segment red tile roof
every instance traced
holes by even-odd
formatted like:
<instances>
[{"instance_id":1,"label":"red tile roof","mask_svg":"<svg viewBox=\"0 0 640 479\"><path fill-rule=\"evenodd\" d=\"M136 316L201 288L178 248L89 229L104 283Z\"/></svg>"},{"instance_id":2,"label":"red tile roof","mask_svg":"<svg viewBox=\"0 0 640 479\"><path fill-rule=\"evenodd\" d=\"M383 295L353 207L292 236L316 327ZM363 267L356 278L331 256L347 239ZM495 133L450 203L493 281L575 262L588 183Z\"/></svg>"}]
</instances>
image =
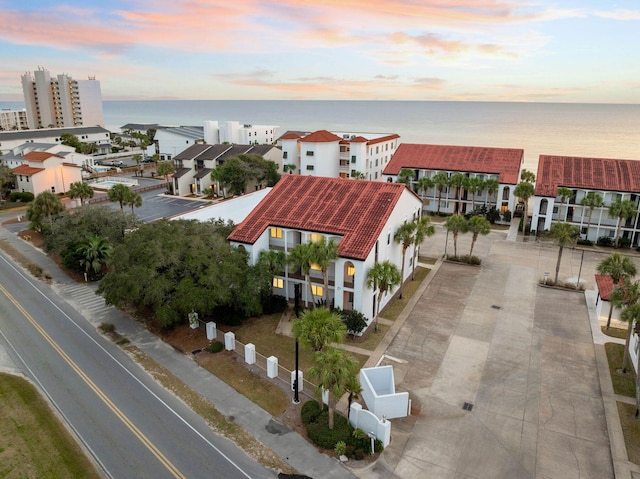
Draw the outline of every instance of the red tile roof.
<instances>
[{"instance_id":1,"label":"red tile roof","mask_svg":"<svg viewBox=\"0 0 640 479\"><path fill-rule=\"evenodd\" d=\"M397 175L402 168L426 169L437 170L494 174L499 174L499 182L505 184L517 184L519 180L520 168L523 159L524 149L514 149L487 147L459 146L419 144L411 144L401 143L382 174L388 175Z\"/></svg>"},{"instance_id":2,"label":"red tile roof","mask_svg":"<svg viewBox=\"0 0 640 479\"><path fill-rule=\"evenodd\" d=\"M350 141L354 141L358 140L361 141L360 138L364 139L370 145L383 142L389 141L394 139L398 139L401 137L397 134L393 134L369 140L365 138L360 136Z\"/></svg>"},{"instance_id":3,"label":"red tile roof","mask_svg":"<svg viewBox=\"0 0 640 479\"><path fill-rule=\"evenodd\" d=\"M326 130L319 130L304 137L299 140L301 142L311 142L315 143L324 142L338 142L343 139L336 135Z\"/></svg>"},{"instance_id":4,"label":"red tile roof","mask_svg":"<svg viewBox=\"0 0 640 479\"><path fill-rule=\"evenodd\" d=\"M14 174L30 176L46 169L44 168L37 168L29 166L25 164L23 164L18 166L13 169Z\"/></svg>"},{"instance_id":5,"label":"red tile roof","mask_svg":"<svg viewBox=\"0 0 640 479\"><path fill-rule=\"evenodd\" d=\"M577 157L540 155L536 179L536 186L535 195L540 196L556 197L558 187L579 188L636 193L640 192L640 161L634 160L609 159Z\"/></svg>"},{"instance_id":6,"label":"red tile roof","mask_svg":"<svg viewBox=\"0 0 640 479\"><path fill-rule=\"evenodd\" d=\"M624 284L624 280L620 280L620 282L616 285L614 285L612 276L607 274L608 275L595 274L595 279L598 290L600 296L603 300L608 301L611 293L616 286L621 286Z\"/></svg>"},{"instance_id":7,"label":"red tile roof","mask_svg":"<svg viewBox=\"0 0 640 479\"><path fill-rule=\"evenodd\" d=\"M36 151L32 151L24 155L24 158L30 161L34 161L41 162L51 157L53 157L62 158L62 157L53 153L47 152Z\"/></svg>"},{"instance_id":8,"label":"red tile roof","mask_svg":"<svg viewBox=\"0 0 640 479\"><path fill-rule=\"evenodd\" d=\"M285 175L247 217L229 236L229 240L249 244L255 243L264 231L270 226L274 226L343 236L338 248L340 256L362 260L366 259L403 192L412 193L403 184L311 176Z\"/></svg>"}]
</instances>

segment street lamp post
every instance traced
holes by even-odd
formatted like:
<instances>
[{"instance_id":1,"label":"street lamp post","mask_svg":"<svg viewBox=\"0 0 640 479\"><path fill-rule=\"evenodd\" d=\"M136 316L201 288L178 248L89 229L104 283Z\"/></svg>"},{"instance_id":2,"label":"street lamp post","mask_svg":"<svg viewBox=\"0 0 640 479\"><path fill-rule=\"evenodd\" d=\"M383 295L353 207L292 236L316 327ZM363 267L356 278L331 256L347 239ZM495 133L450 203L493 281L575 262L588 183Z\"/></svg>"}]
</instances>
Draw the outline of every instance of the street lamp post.
<instances>
[{"instance_id":1,"label":"street lamp post","mask_svg":"<svg viewBox=\"0 0 640 479\"><path fill-rule=\"evenodd\" d=\"M299 342L296 334L295 343L295 362L294 383L293 385L294 389L294 393L293 404L300 404L299 395L299 387L298 383L299 375ZM296 319L299 317L300 302L301 290L300 284L294 284L294 312Z\"/></svg>"}]
</instances>

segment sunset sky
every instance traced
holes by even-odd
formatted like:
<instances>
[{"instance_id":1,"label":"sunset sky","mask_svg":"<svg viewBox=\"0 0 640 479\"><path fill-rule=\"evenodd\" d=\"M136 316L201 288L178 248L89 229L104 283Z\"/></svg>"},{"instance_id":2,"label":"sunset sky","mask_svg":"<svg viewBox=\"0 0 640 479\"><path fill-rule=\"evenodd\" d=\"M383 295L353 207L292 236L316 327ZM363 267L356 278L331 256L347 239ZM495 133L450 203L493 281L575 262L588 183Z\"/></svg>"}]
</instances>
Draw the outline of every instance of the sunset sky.
<instances>
[{"instance_id":1,"label":"sunset sky","mask_svg":"<svg viewBox=\"0 0 640 479\"><path fill-rule=\"evenodd\" d=\"M66 73L76 79L98 78L104 100L211 99L453 100L640 103L640 1L562 0L316 0L309 2L290 0L67 0L0 0L0 101L22 101L20 74L42 67L54 74Z\"/></svg>"}]
</instances>

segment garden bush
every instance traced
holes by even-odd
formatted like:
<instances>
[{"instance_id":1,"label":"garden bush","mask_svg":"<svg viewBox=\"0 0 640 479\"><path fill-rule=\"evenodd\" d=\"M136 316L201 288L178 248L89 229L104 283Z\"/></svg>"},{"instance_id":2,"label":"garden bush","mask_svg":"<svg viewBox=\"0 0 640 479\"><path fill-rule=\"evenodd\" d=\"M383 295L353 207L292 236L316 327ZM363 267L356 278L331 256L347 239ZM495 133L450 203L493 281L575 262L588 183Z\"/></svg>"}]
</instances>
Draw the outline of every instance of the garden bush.
<instances>
[{"instance_id":1,"label":"garden bush","mask_svg":"<svg viewBox=\"0 0 640 479\"><path fill-rule=\"evenodd\" d=\"M346 418L338 413L334 413L334 428L329 430L328 423L329 410L325 410L320 413L315 422L311 422L306 425L307 433L310 440L320 448L334 450L336 445L340 440L350 444L352 435L352 428Z\"/></svg>"},{"instance_id":2,"label":"garden bush","mask_svg":"<svg viewBox=\"0 0 640 479\"><path fill-rule=\"evenodd\" d=\"M506 222L511 222L512 217L512 213L510 210L506 210L503 216L503 221Z\"/></svg>"},{"instance_id":3,"label":"garden bush","mask_svg":"<svg viewBox=\"0 0 640 479\"><path fill-rule=\"evenodd\" d=\"M309 400L302 405L301 412L301 418L304 425L308 424L315 421L322 411L320 404L315 400Z\"/></svg>"},{"instance_id":4,"label":"garden bush","mask_svg":"<svg viewBox=\"0 0 640 479\"><path fill-rule=\"evenodd\" d=\"M280 313L286 310L288 306L288 301L284 296L280 295L276 295L270 294L262 301L263 314L269 314Z\"/></svg>"},{"instance_id":5,"label":"garden bush","mask_svg":"<svg viewBox=\"0 0 640 479\"><path fill-rule=\"evenodd\" d=\"M204 348L207 352L213 353L217 353L223 351L224 347L223 343L219 341L214 341L210 343Z\"/></svg>"},{"instance_id":6,"label":"garden bush","mask_svg":"<svg viewBox=\"0 0 640 479\"><path fill-rule=\"evenodd\" d=\"M578 239L577 242L578 245L591 246L593 246L593 242L589 240L585 239Z\"/></svg>"},{"instance_id":7,"label":"garden bush","mask_svg":"<svg viewBox=\"0 0 640 479\"><path fill-rule=\"evenodd\" d=\"M597 244L598 246L609 247L613 245L613 239L610 237L606 236L602 236L597 239Z\"/></svg>"},{"instance_id":8,"label":"garden bush","mask_svg":"<svg viewBox=\"0 0 640 479\"><path fill-rule=\"evenodd\" d=\"M13 202L29 202L33 200L34 198L34 194L30 192L11 192L9 196L10 201Z\"/></svg>"},{"instance_id":9,"label":"garden bush","mask_svg":"<svg viewBox=\"0 0 640 479\"><path fill-rule=\"evenodd\" d=\"M618 242L619 247L622 248L630 248L631 244L631 240L629 238L621 237Z\"/></svg>"},{"instance_id":10,"label":"garden bush","mask_svg":"<svg viewBox=\"0 0 640 479\"><path fill-rule=\"evenodd\" d=\"M362 332L367 325L367 321L365 316L360 312L354 310L347 314L345 318L345 323L347 331L350 335L355 336Z\"/></svg>"}]
</instances>

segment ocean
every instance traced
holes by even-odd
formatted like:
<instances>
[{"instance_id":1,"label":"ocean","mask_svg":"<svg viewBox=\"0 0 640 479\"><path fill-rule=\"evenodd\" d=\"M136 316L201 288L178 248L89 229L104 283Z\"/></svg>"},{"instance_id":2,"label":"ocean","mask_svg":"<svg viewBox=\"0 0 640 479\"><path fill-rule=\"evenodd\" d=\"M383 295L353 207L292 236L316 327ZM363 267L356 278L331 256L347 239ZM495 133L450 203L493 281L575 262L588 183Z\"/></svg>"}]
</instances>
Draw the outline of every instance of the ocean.
<instances>
[{"instance_id":1,"label":"ocean","mask_svg":"<svg viewBox=\"0 0 640 479\"><path fill-rule=\"evenodd\" d=\"M640 105L541 103L413 101L237 101L204 100L200 101L103 101L105 127L116 132L126 123L157 123L163 125L183 125L202 126L205 120L227 121L231 120L246 124L279 126L280 135L288 130L311 131L322 129L332 131L370 133L398 133L403 143L417 143L519 148L524 149L524 167L536 172L538 157L542 154L640 160ZM22 103L0 104L0 108L24 107Z\"/></svg>"}]
</instances>

